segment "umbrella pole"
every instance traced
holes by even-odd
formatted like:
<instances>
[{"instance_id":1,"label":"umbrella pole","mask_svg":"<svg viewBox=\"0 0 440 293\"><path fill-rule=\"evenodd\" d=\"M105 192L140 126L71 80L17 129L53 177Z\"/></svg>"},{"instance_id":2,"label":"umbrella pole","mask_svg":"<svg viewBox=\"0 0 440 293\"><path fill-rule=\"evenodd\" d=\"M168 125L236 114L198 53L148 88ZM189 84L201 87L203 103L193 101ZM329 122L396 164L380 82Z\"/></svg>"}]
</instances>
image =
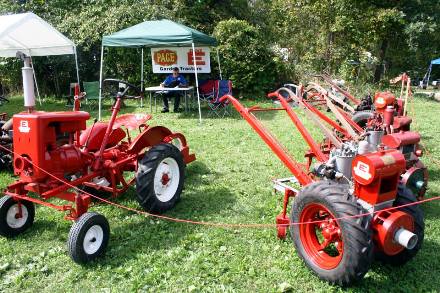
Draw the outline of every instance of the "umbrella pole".
<instances>
[{"instance_id":1,"label":"umbrella pole","mask_svg":"<svg viewBox=\"0 0 440 293\"><path fill-rule=\"evenodd\" d=\"M432 68L432 63L431 63L428 70L428 74L427 79L426 87L427 89L429 85L429 81Z\"/></svg>"},{"instance_id":2,"label":"umbrella pole","mask_svg":"<svg viewBox=\"0 0 440 293\"><path fill-rule=\"evenodd\" d=\"M217 56L218 65L220 78L221 80L223 79L222 76L222 72L220 62L219 52L218 48L216 48Z\"/></svg>"},{"instance_id":3,"label":"umbrella pole","mask_svg":"<svg viewBox=\"0 0 440 293\"><path fill-rule=\"evenodd\" d=\"M78 86L80 89L80 84L79 71L78 60L77 55L77 51L76 46L74 46L75 60L76 68L77 80Z\"/></svg>"},{"instance_id":4,"label":"umbrella pole","mask_svg":"<svg viewBox=\"0 0 440 293\"><path fill-rule=\"evenodd\" d=\"M198 102L199 114L199 123L201 123L202 122L201 113L200 97L199 92L198 76L196 62L195 53L195 49L194 42L192 43L193 59L193 63L195 70L196 85L197 95Z\"/></svg>"},{"instance_id":5,"label":"umbrella pole","mask_svg":"<svg viewBox=\"0 0 440 293\"><path fill-rule=\"evenodd\" d=\"M33 57L29 56L31 61L31 65L33 74L34 82L35 82L35 86L37 93L39 101L40 106L42 105L38 85L35 72L32 58Z\"/></svg>"},{"instance_id":6,"label":"umbrella pole","mask_svg":"<svg viewBox=\"0 0 440 293\"><path fill-rule=\"evenodd\" d=\"M101 109L102 91L102 80L103 72L104 54L104 46L101 47L101 52L100 69L100 75L99 92L99 98L98 113L99 111L98 118L99 122L101 119Z\"/></svg>"},{"instance_id":7,"label":"umbrella pole","mask_svg":"<svg viewBox=\"0 0 440 293\"><path fill-rule=\"evenodd\" d=\"M144 83L144 50L142 46L141 51L141 109L143 106L143 101Z\"/></svg>"}]
</instances>

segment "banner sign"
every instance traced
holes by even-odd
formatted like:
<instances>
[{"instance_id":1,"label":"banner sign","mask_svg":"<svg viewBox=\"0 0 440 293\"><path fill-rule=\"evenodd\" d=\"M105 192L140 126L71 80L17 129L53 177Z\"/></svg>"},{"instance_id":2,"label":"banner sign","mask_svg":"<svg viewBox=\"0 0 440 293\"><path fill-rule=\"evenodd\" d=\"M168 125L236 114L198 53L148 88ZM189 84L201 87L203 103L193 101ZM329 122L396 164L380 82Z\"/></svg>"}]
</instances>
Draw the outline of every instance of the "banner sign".
<instances>
[{"instance_id":1,"label":"banner sign","mask_svg":"<svg viewBox=\"0 0 440 293\"><path fill-rule=\"evenodd\" d=\"M193 51L191 47L175 47L171 48L152 48L151 52L153 69L153 73L171 73L174 67L178 67L181 73L193 73L195 72L193 60ZM210 62L210 51L209 47L195 47L195 59L198 73L211 73Z\"/></svg>"}]
</instances>

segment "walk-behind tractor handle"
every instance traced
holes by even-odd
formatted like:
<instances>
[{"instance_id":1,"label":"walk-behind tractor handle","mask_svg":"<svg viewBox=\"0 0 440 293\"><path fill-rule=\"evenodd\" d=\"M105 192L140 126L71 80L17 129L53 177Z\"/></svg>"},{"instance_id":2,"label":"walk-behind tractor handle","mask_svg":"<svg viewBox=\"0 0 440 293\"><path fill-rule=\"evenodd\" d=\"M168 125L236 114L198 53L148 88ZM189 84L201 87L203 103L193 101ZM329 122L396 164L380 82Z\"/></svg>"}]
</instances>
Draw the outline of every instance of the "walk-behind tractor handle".
<instances>
[{"instance_id":1,"label":"walk-behind tractor handle","mask_svg":"<svg viewBox=\"0 0 440 293\"><path fill-rule=\"evenodd\" d=\"M118 92L116 98L136 98L133 96L127 96L126 94L130 88L135 90L137 94L141 95L141 93L142 91L136 86L132 84L122 80L110 78L104 80L104 83L114 83L127 85L124 91L122 93Z\"/></svg>"}]
</instances>

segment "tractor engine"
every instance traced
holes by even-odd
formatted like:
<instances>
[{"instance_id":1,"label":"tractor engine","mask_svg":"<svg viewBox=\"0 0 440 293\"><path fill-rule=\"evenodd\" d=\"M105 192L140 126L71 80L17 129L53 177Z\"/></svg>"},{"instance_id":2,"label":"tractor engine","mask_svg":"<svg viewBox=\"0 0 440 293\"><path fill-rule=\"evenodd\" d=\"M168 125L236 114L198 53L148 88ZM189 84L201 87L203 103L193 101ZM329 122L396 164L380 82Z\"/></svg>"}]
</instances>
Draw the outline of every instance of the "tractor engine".
<instances>
[{"instance_id":1,"label":"tractor engine","mask_svg":"<svg viewBox=\"0 0 440 293\"><path fill-rule=\"evenodd\" d=\"M353 162L353 173L354 193L357 197L359 202L363 207L371 212L375 212L372 219L373 238L377 249L388 255L396 255L406 248L413 249L417 243L418 239L416 234L414 234L414 220L412 216L407 213L396 209L390 210L386 210L386 208L392 207L397 195L397 189L400 179L400 175L406 170L406 163L403 155L399 150L380 150L376 152L356 156Z\"/></svg>"},{"instance_id":2,"label":"tractor engine","mask_svg":"<svg viewBox=\"0 0 440 293\"><path fill-rule=\"evenodd\" d=\"M72 112L39 112L35 111L30 113L21 113L13 116L13 123L14 135L13 139L14 159L13 165L15 174L19 176L22 182L35 183L44 183L51 177L47 173L42 171L42 169L55 176L62 178L80 171L86 166L89 159L80 151L79 146L74 144L75 140L75 136L78 136L80 131L86 129L86 121L91 117L88 113L80 111Z\"/></svg>"},{"instance_id":3,"label":"tractor engine","mask_svg":"<svg viewBox=\"0 0 440 293\"><path fill-rule=\"evenodd\" d=\"M326 180L331 180L350 185L352 192L356 197L359 204L367 211L372 213L371 221L376 248L388 255L394 255L406 248L411 249L415 246L418 240L414 233L414 220L412 216L398 209L388 210L386 209L392 207L397 196L398 185L402 184L401 175L405 174L407 161L400 148L386 149L370 143L366 140L358 143L346 143L339 149L332 150L328 162L315 167L314 174Z\"/></svg>"},{"instance_id":4,"label":"tractor engine","mask_svg":"<svg viewBox=\"0 0 440 293\"><path fill-rule=\"evenodd\" d=\"M420 138L421 138L419 133L410 131L401 131L396 133L393 133L383 136L382 141L387 148L399 150L404 156L406 161L406 170L401 177L401 182L415 194L418 198L422 198L426 192L428 179L428 171L419 158L424 154L419 147Z\"/></svg>"}]
</instances>

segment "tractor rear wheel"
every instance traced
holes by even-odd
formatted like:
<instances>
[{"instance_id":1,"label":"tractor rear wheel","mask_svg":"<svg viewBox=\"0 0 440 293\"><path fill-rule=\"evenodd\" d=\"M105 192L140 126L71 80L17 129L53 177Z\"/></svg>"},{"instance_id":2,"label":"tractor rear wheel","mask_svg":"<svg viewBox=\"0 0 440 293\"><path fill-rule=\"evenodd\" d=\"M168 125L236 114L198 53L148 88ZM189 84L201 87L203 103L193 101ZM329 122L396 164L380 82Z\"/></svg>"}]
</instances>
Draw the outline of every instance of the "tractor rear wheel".
<instances>
[{"instance_id":1,"label":"tractor rear wheel","mask_svg":"<svg viewBox=\"0 0 440 293\"><path fill-rule=\"evenodd\" d=\"M297 252L307 266L323 280L341 285L347 285L362 278L369 270L373 257L373 250L372 231L370 227L370 219L366 217L351 217L363 213L363 210L354 197L349 193L348 185L338 184L327 181L320 181L304 187L294 201L291 213L291 223L304 222L308 224L290 225L291 236ZM344 218L339 220L335 218Z\"/></svg>"},{"instance_id":2,"label":"tractor rear wheel","mask_svg":"<svg viewBox=\"0 0 440 293\"><path fill-rule=\"evenodd\" d=\"M85 213L75 221L70 230L68 238L68 250L71 257L76 263L85 263L91 261L104 253L108 244L110 233L110 228L107 219L102 215L92 212Z\"/></svg>"},{"instance_id":3,"label":"tractor rear wheel","mask_svg":"<svg viewBox=\"0 0 440 293\"><path fill-rule=\"evenodd\" d=\"M22 201L18 202L9 196L3 196L0 200L0 235L7 237L14 237L22 233L32 225L34 221L35 211L35 207L33 203L29 201ZM21 204L21 216L20 213L20 209L19 205Z\"/></svg>"},{"instance_id":4,"label":"tractor rear wheel","mask_svg":"<svg viewBox=\"0 0 440 293\"><path fill-rule=\"evenodd\" d=\"M376 254L376 258L380 261L396 266L400 266L404 264L410 260L415 256L422 246L424 238L424 216L422 211L419 205L412 205L396 209L405 212L412 216L414 221L414 229L413 233L417 235L418 241L415 247L410 250L406 248L399 253L395 255L388 255L382 252L378 251ZM413 203L418 201L410 189L402 185L399 185L396 199L394 202L393 206L398 206Z\"/></svg>"},{"instance_id":5,"label":"tractor rear wheel","mask_svg":"<svg viewBox=\"0 0 440 293\"><path fill-rule=\"evenodd\" d=\"M184 185L184 176L185 166L182 154L175 145L164 143L152 147L138 163L138 170L136 176L136 184L137 198L141 206L148 212L161 213L173 208L180 198L181 193Z\"/></svg>"}]
</instances>

